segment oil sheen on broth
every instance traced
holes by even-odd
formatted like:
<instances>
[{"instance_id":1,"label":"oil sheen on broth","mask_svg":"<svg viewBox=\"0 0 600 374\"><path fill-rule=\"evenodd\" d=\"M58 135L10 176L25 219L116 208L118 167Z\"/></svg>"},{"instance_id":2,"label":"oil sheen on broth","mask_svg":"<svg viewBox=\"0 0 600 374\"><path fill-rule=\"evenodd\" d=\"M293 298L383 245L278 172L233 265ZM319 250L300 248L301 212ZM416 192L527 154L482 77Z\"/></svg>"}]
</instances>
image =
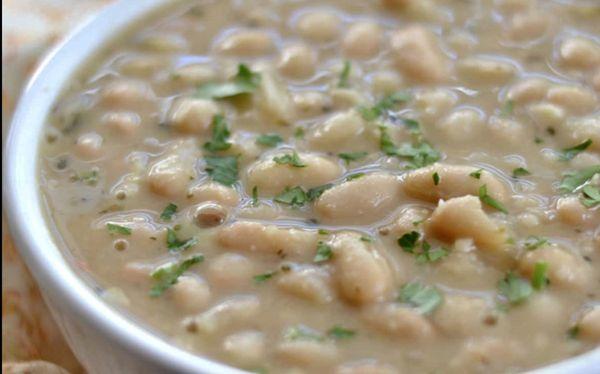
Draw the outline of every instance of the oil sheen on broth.
<instances>
[{"instance_id":1,"label":"oil sheen on broth","mask_svg":"<svg viewBox=\"0 0 600 374\"><path fill-rule=\"evenodd\" d=\"M515 0L477 1L393 0L381 1L223 1L187 2L125 35L104 52L69 86L54 108L42 146L41 184L54 225L83 268L100 285L102 296L183 348L246 370L267 373L484 373L520 371L568 358L598 346L600 337L600 8L597 2Z\"/></svg>"}]
</instances>

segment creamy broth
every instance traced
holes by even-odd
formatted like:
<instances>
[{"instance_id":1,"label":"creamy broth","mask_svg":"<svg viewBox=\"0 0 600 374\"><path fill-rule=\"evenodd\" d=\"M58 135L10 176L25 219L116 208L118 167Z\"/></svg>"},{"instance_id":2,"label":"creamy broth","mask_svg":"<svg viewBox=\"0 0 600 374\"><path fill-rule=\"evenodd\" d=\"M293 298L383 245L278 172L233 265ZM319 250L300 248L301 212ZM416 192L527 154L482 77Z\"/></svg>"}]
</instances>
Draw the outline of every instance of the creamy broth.
<instances>
[{"instance_id":1,"label":"creamy broth","mask_svg":"<svg viewBox=\"0 0 600 374\"><path fill-rule=\"evenodd\" d=\"M101 296L185 349L247 370L265 373L470 373L517 372L555 362L599 346L600 333L600 6L595 2L515 0L479 1L360 1L223 0L186 3L126 35L99 56L67 90L54 108L42 146L41 186L53 221L65 243L101 289Z\"/></svg>"}]
</instances>

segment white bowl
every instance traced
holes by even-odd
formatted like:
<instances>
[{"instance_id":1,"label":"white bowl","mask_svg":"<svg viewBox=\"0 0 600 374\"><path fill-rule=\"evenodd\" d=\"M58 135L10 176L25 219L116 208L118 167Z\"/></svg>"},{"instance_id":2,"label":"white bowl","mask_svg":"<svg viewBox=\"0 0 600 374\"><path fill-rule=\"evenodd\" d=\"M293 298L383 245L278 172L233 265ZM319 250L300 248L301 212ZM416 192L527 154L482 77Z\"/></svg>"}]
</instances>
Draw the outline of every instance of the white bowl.
<instances>
[{"instance_id":1,"label":"white bowl","mask_svg":"<svg viewBox=\"0 0 600 374\"><path fill-rule=\"evenodd\" d=\"M177 348L161 337L145 329L104 302L87 282L74 270L73 261L46 216L46 207L41 195L38 180L38 144L42 136L48 114L62 90L83 64L94 56L96 52L133 24L165 6L182 0L123 0L110 6L69 35L43 62L26 87L15 112L6 142L3 160L3 199L13 239L38 283L55 319L77 357L90 373L243 373L241 371ZM579 374L600 373L600 348L582 355L532 372L538 374L574 373Z\"/></svg>"}]
</instances>

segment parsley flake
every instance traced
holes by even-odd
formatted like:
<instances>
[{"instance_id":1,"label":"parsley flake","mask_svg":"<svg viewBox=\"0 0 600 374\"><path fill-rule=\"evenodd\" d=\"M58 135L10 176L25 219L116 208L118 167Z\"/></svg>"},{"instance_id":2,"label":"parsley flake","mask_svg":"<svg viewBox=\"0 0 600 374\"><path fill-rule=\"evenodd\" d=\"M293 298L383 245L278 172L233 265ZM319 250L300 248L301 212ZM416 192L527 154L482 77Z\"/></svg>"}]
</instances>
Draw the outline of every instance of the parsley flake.
<instances>
[{"instance_id":1,"label":"parsley flake","mask_svg":"<svg viewBox=\"0 0 600 374\"><path fill-rule=\"evenodd\" d=\"M434 311L442 302L442 295L434 286L425 286L418 282L412 282L404 285L400 290L397 301L408 304L416 308L417 311L422 314L428 314Z\"/></svg>"},{"instance_id":2,"label":"parsley flake","mask_svg":"<svg viewBox=\"0 0 600 374\"><path fill-rule=\"evenodd\" d=\"M160 216L161 219L165 221L169 221L172 219L178 208L177 205L173 204L174 203L169 203L163 210Z\"/></svg>"},{"instance_id":3,"label":"parsley flake","mask_svg":"<svg viewBox=\"0 0 600 374\"><path fill-rule=\"evenodd\" d=\"M307 340L319 341L323 341L324 337L318 332L314 330L302 325L294 326L287 329L284 333L284 339L288 341Z\"/></svg>"},{"instance_id":4,"label":"parsley flake","mask_svg":"<svg viewBox=\"0 0 600 374\"><path fill-rule=\"evenodd\" d=\"M440 177L438 173L436 172L434 172L432 176L433 181L435 186L439 185L440 179Z\"/></svg>"},{"instance_id":5,"label":"parsley flake","mask_svg":"<svg viewBox=\"0 0 600 374\"><path fill-rule=\"evenodd\" d=\"M420 237L420 234L416 231L412 231L410 232L405 234L401 237L398 240L398 244L403 250L404 251L410 253L414 253L415 248L418 241Z\"/></svg>"},{"instance_id":6,"label":"parsley flake","mask_svg":"<svg viewBox=\"0 0 600 374\"><path fill-rule=\"evenodd\" d=\"M207 156L205 159L206 165L205 170L211 177L215 181L226 186L232 186L238 179L238 156L225 156L221 157L217 156Z\"/></svg>"},{"instance_id":7,"label":"parsley flake","mask_svg":"<svg viewBox=\"0 0 600 374\"><path fill-rule=\"evenodd\" d=\"M167 246L170 251L176 252L180 251L185 250L197 244L198 243L197 239L193 237L185 240L181 240L177 238L175 230L167 227L167 233L166 240Z\"/></svg>"},{"instance_id":8,"label":"parsley flake","mask_svg":"<svg viewBox=\"0 0 600 374\"><path fill-rule=\"evenodd\" d=\"M348 339L354 337L356 334L356 332L338 325L336 325L327 331L327 336L333 339L338 340Z\"/></svg>"},{"instance_id":9,"label":"parsley flake","mask_svg":"<svg viewBox=\"0 0 600 374\"><path fill-rule=\"evenodd\" d=\"M267 147L274 147L283 142L283 138L279 135L274 133L269 133L271 134L263 134L257 137L256 140L256 144Z\"/></svg>"},{"instance_id":10,"label":"parsley flake","mask_svg":"<svg viewBox=\"0 0 600 374\"><path fill-rule=\"evenodd\" d=\"M282 156L272 158L274 159L272 160L278 164L284 165L288 165L299 168L308 166L306 164L302 163L298 154L295 151L291 154L286 154Z\"/></svg>"},{"instance_id":11,"label":"parsley flake","mask_svg":"<svg viewBox=\"0 0 600 374\"><path fill-rule=\"evenodd\" d=\"M487 184L486 186L485 184L480 187L478 192L480 200L487 205L506 214L508 214L508 210L498 201L492 198L487 192Z\"/></svg>"},{"instance_id":12,"label":"parsley flake","mask_svg":"<svg viewBox=\"0 0 600 374\"><path fill-rule=\"evenodd\" d=\"M274 201L284 204L290 205L293 207L299 207L305 204L309 200L306 193L301 187L297 186L292 188L286 187L285 190L274 198Z\"/></svg>"},{"instance_id":13,"label":"parsley flake","mask_svg":"<svg viewBox=\"0 0 600 374\"><path fill-rule=\"evenodd\" d=\"M106 226L109 233L112 234L131 235L132 231L132 229L121 225L111 223L107 223Z\"/></svg>"},{"instance_id":14,"label":"parsley flake","mask_svg":"<svg viewBox=\"0 0 600 374\"><path fill-rule=\"evenodd\" d=\"M252 206L257 206L259 202L258 195L258 187L256 186L254 186L252 190Z\"/></svg>"},{"instance_id":15,"label":"parsley flake","mask_svg":"<svg viewBox=\"0 0 600 374\"><path fill-rule=\"evenodd\" d=\"M548 239L543 237L533 236L529 236L524 243L525 249L526 249L530 251L534 250L548 243L549 243Z\"/></svg>"},{"instance_id":16,"label":"parsley flake","mask_svg":"<svg viewBox=\"0 0 600 374\"><path fill-rule=\"evenodd\" d=\"M531 284L535 290L541 290L549 284L549 280L547 274L549 266L547 262L536 262L534 267L533 276L532 274Z\"/></svg>"},{"instance_id":17,"label":"parsley flake","mask_svg":"<svg viewBox=\"0 0 600 374\"><path fill-rule=\"evenodd\" d=\"M512 177L514 178L518 178L524 176L531 175L531 172L526 169L522 167L518 167L520 168L515 168L512 172Z\"/></svg>"},{"instance_id":18,"label":"parsley flake","mask_svg":"<svg viewBox=\"0 0 600 374\"><path fill-rule=\"evenodd\" d=\"M217 83L206 83L198 88L195 94L196 97L206 98L221 99L229 98L244 94L253 93L260 83L260 74L252 72L245 64L239 64L237 73L231 82Z\"/></svg>"},{"instance_id":19,"label":"parsley flake","mask_svg":"<svg viewBox=\"0 0 600 374\"><path fill-rule=\"evenodd\" d=\"M383 153L389 156L395 156L407 159L409 164L409 167L414 169L423 167L434 163L442 157L439 152L433 148L426 142L421 142L414 145L407 143L405 143L398 147L394 144L385 126L380 126L380 148Z\"/></svg>"},{"instance_id":20,"label":"parsley flake","mask_svg":"<svg viewBox=\"0 0 600 374\"><path fill-rule=\"evenodd\" d=\"M507 299L509 303L515 305L521 303L527 299L532 293L532 287L529 282L519 277L513 272L509 272L504 279L500 280L498 284L498 288L501 295Z\"/></svg>"},{"instance_id":21,"label":"parsley flake","mask_svg":"<svg viewBox=\"0 0 600 374\"><path fill-rule=\"evenodd\" d=\"M576 172L570 172L566 174L559 185L559 189L565 192L574 192L590 180L597 174L600 174L600 165L597 165L588 167Z\"/></svg>"},{"instance_id":22,"label":"parsley flake","mask_svg":"<svg viewBox=\"0 0 600 374\"><path fill-rule=\"evenodd\" d=\"M337 86L340 88L346 88L350 86L349 81L351 70L351 62L349 61L345 61L341 72L339 77L339 81Z\"/></svg>"},{"instance_id":23,"label":"parsley flake","mask_svg":"<svg viewBox=\"0 0 600 374\"><path fill-rule=\"evenodd\" d=\"M192 266L203 261L204 257L201 255L196 255L177 264L173 264L159 268L151 273L151 277L157 282L151 289L149 293L150 297L157 297L161 295L169 288L177 283L180 276Z\"/></svg>"},{"instance_id":24,"label":"parsley flake","mask_svg":"<svg viewBox=\"0 0 600 374\"><path fill-rule=\"evenodd\" d=\"M357 173L355 173L350 175L345 178L345 181L351 181L362 177L365 176L365 173L361 172Z\"/></svg>"},{"instance_id":25,"label":"parsley flake","mask_svg":"<svg viewBox=\"0 0 600 374\"><path fill-rule=\"evenodd\" d=\"M323 262L327 261L332 258L333 254L332 248L328 245L324 243L320 240L317 245L316 255L315 256L313 260L315 263Z\"/></svg>"},{"instance_id":26,"label":"parsley flake","mask_svg":"<svg viewBox=\"0 0 600 374\"><path fill-rule=\"evenodd\" d=\"M257 283L262 283L270 279L276 275L277 273L277 271L270 271L272 272L268 272L261 274L260 274L253 276L253 280Z\"/></svg>"},{"instance_id":27,"label":"parsley flake","mask_svg":"<svg viewBox=\"0 0 600 374\"><path fill-rule=\"evenodd\" d=\"M372 107L359 107L358 110L364 119L368 121L372 121L378 118L382 115L387 111L391 109L396 105L400 103L406 102L411 100L412 96L408 92L400 91L385 97L379 101Z\"/></svg>"},{"instance_id":28,"label":"parsley flake","mask_svg":"<svg viewBox=\"0 0 600 374\"><path fill-rule=\"evenodd\" d=\"M206 142L203 146L203 148L211 152L217 152L226 150L230 148L232 144L226 141L230 137L230 132L227 126L227 123L222 115L214 115L211 127L212 129L212 137L210 141Z\"/></svg>"},{"instance_id":29,"label":"parsley flake","mask_svg":"<svg viewBox=\"0 0 600 374\"><path fill-rule=\"evenodd\" d=\"M586 185L582 190L583 195L581 200L582 204L589 208L591 208L599 204L600 204L600 188L596 186Z\"/></svg>"},{"instance_id":30,"label":"parsley flake","mask_svg":"<svg viewBox=\"0 0 600 374\"><path fill-rule=\"evenodd\" d=\"M307 198L309 202L315 201L317 199L327 190L334 186L332 185L334 184L327 184L319 186L312 188L310 188L307 192Z\"/></svg>"},{"instance_id":31,"label":"parsley flake","mask_svg":"<svg viewBox=\"0 0 600 374\"><path fill-rule=\"evenodd\" d=\"M479 180L483 171L483 169L479 169L469 174L470 177L474 178Z\"/></svg>"},{"instance_id":32,"label":"parsley flake","mask_svg":"<svg viewBox=\"0 0 600 374\"><path fill-rule=\"evenodd\" d=\"M588 139L585 141L575 146L569 148L563 149L560 158L563 161L567 161L571 160L577 155L581 152L588 148L592 143L592 139Z\"/></svg>"},{"instance_id":33,"label":"parsley flake","mask_svg":"<svg viewBox=\"0 0 600 374\"><path fill-rule=\"evenodd\" d=\"M359 160L367 156L369 152L350 152L346 153L340 153L337 155L347 163L345 164L350 164L350 162Z\"/></svg>"}]
</instances>

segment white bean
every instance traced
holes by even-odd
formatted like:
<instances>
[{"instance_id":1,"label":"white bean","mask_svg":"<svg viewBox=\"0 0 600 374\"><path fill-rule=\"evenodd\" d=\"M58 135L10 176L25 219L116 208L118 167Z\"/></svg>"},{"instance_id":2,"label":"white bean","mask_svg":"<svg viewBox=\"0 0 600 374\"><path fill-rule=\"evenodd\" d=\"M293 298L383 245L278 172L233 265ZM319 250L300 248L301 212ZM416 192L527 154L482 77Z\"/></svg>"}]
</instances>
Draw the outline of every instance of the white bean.
<instances>
[{"instance_id":1,"label":"white bean","mask_svg":"<svg viewBox=\"0 0 600 374\"><path fill-rule=\"evenodd\" d=\"M221 331L226 328L233 328L237 326L244 326L256 319L260 312L260 301L256 296L250 295L238 295L230 298L197 315L185 319L183 323L188 329L198 331L207 334L214 334Z\"/></svg>"},{"instance_id":2,"label":"white bean","mask_svg":"<svg viewBox=\"0 0 600 374\"><path fill-rule=\"evenodd\" d=\"M242 288L248 284L255 273L255 267L253 262L246 257L235 253L223 253L207 262L207 276L211 283L227 289L235 289Z\"/></svg>"},{"instance_id":3,"label":"white bean","mask_svg":"<svg viewBox=\"0 0 600 374\"><path fill-rule=\"evenodd\" d=\"M107 112L102 118L103 124L112 129L121 135L130 136L134 135L137 132L141 125L141 120L139 115L135 113L131 112Z\"/></svg>"},{"instance_id":4,"label":"white bean","mask_svg":"<svg viewBox=\"0 0 600 374\"><path fill-rule=\"evenodd\" d=\"M267 32L260 30L244 29L246 30L238 30L228 35L219 43L218 48L221 53L244 57L254 57L268 54L274 50L275 46L272 36Z\"/></svg>"},{"instance_id":5,"label":"white bean","mask_svg":"<svg viewBox=\"0 0 600 374\"><path fill-rule=\"evenodd\" d=\"M441 121L437 123L436 128L445 139L454 144L469 143L475 139L480 137L485 128L484 119L481 113L473 109L465 108L458 109L445 116Z\"/></svg>"},{"instance_id":6,"label":"white bean","mask_svg":"<svg viewBox=\"0 0 600 374\"><path fill-rule=\"evenodd\" d=\"M280 275L277 280L277 286L283 291L290 294L315 303L327 303L333 301L333 295L330 283L330 276L326 269L309 266L305 266L300 268L292 268L291 270Z\"/></svg>"},{"instance_id":7,"label":"white bean","mask_svg":"<svg viewBox=\"0 0 600 374\"><path fill-rule=\"evenodd\" d=\"M293 341L285 341L278 344L276 348L277 355L286 362L297 365L313 367L319 367L328 366L335 361L338 355L338 351L334 343L327 341L322 342L311 340L295 340Z\"/></svg>"},{"instance_id":8,"label":"white bean","mask_svg":"<svg viewBox=\"0 0 600 374\"><path fill-rule=\"evenodd\" d=\"M219 108L216 103L210 100L195 98L183 98L174 102L168 114L168 118L169 124L178 131L185 133L190 133L203 135L209 132L214 116L219 113Z\"/></svg>"},{"instance_id":9,"label":"white bean","mask_svg":"<svg viewBox=\"0 0 600 374\"><path fill-rule=\"evenodd\" d=\"M334 40L339 35L341 26L341 21L337 15L333 13L325 11L315 11L302 15L299 19L296 25L296 28L300 36L314 42L329 42Z\"/></svg>"},{"instance_id":10,"label":"white bean","mask_svg":"<svg viewBox=\"0 0 600 374\"><path fill-rule=\"evenodd\" d=\"M151 166L147 174L147 179L150 189L156 194L167 197L179 197L184 196L188 184L193 176L192 172L186 169L183 161L180 156L176 154L172 154L158 161Z\"/></svg>"},{"instance_id":11,"label":"white bean","mask_svg":"<svg viewBox=\"0 0 600 374\"><path fill-rule=\"evenodd\" d=\"M216 202L224 206L231 207L237 206L240 200L238 192L234 189L215 182L209 182L202 184L193 186L188 192L188 198L194 203L210 201Z\"/></svg>"},{"instance_id":12,"label":"white bean","mask_svg":"<svg viewBox=\"0 0 600 374\"><path fill-rule=\"evenodd\" d=\"M258 331L252 330L246 330L227 336L223 342L223 349L233 361L239 365L246 366L257 365L264 361L266 348L264 334Z\"/></svg>"},{"instance_id":13,"label":"white bean","mask_svg":"<svg viewBox=\"0 0 600 374\"><path fill-rule=\"evenodd\" d=\"M97 158L102 155L102 151L103 137L95 132L92 132L83 134L78 137L76 142L75 149L77 155L85 159L92 159Z\"/></svg>"},{"instance_id":14,"label":"white bean","mask_svg":"<svg viewBox=\"0 0 600 374\"><path fill-rule=\"evenodd\" d=\"M211 296L211 292L207 283L198 277L188 276L179 277L178 281L172 288L173 298L178 307L187 313L195 313L204 309L209 303Z\"/></svg>"},{"instance_id":15,"label":"white bean","mask_svg":"<svg viewBox=\"0 0 600 374\"><path fill-rule=\"evenodd\" d=\"M332 152L349 151L363 151L374 150L378 148L377 138L370 136L367 130L365 122L358 112L354 110L349 110L335 114L324 122L316 125L307 136L307 140L312 148L324 151Z\"/></svg>"},{"instance_id":16,"label":"white bean","mask_svg":"<svg viewBox=\"0 0 600 374\"><path fill-rule=\"evenodd\" d=\"M343 40L342 47L344 54L349 57L359 59L365 59L373 57L379 52L383 36L381 27L378 24L371 22L364 21L353 24L348 30Z\"/></svg>"},{"instance_id":17,"label":"white bean","mask_svg":"<svg viewBox=\"0 0 600 374\"><path fill-rule=\"evenodd\" d=\"M558 85L550 88L547 93L547 99L551 102L562 107L570 113L580 115L588 113L595 109L597 105L597 101L595 93L590 89L580 86Z\"/></svg>"},{"instance_id":18,"label":"white bean","mask_svg":"<svg viewBox=\"0 0 600 374\"><path fill-rule=\"evenodd\" d=\"M278 64L278 68L281 73L287 77L300 79L309 77L314 74L317 57L314 51L308 46L304 44L294 44L296 45L291 45L283 49Z\"/></svg>"},{"instance_id":19,"label":"white bean","mask_svg":"<svg viewBox=\"0 0 600 374\"><path fill-rule=\"evenodd\" d=\"M600 45L590 39L579 37L571 37L562 41L559 48L559 56L562 63L566 68L584 70L594 68L600 66Z\"/></svg>"},{"instance_id":20,"label":"white bean","mask_svg":"<svg viewBox=\"0 0 600 374\"><path fill-rule=\"evenodd\" d=\"M148 84L140 81L126 80L118 80L108 84L101 89L100 96L101 103L105 106L111 108L129 108L134 107L151 102L155 99L154 93Z\"/></svg>"},{"instance_id":21,"label":"white bean","mask_svg":"<svg viewBox=\"0 0 600 374\"><path fill-rule=\"evenodd\" d=\"M514 65L506 61L489 57L468 57L458 61L456 66L459 76L463 79L474 85L501 85L506 83L516 74L517 70Z\"/></svg>"},{"instance_id":22,"label":"white bean","mask_svg":"<svg viewBox=\"0 0 600 374\"><path fill-rule=\"evenodd\" d=\"M458 337L463 337L481 335L485 334L491 327L485 323L487 319L494 318L493 311L486 300L474 297L458 295L449 295L444 298L443 304L435 311L433 318L434 323L447 335Z\"/></svg>"},{"instance_id":23,"label":"white bean","mask_svg":"<svg viewBox=\"0 0 600 374\"><path fill-rule=\"evenodd\" d=\"M383 304L376 304L365 309L362 315L366 323L383 333L396 337L409 340L428 340L434 337L436 333L432 325L427 318L413 309L397 303L385 303Z\"/></svg>"},{"instance_id":24,"label":"white bean","mask_svg":"<svg viewBox=\"0 0 600 374\"><path fill-rule=\"evenodd\" d=\"M579 327L579 335L583 339L591 341L596 343L600 343L600 306L595 306L589 310L584 313L579 322L577 326Z\"/></svg>"}]
</instances>

